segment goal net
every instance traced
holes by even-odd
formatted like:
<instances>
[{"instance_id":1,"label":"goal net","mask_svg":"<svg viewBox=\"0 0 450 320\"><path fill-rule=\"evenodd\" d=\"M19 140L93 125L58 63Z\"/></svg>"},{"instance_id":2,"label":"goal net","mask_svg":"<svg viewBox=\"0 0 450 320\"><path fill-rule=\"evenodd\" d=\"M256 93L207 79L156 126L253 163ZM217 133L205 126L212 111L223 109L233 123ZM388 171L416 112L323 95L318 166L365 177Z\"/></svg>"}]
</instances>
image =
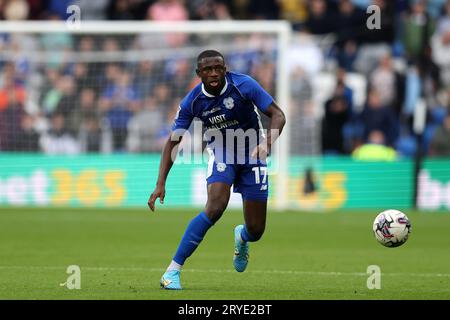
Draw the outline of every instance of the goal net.
<instances>
[{"instance_id":1,"label":"goal net","mask_svg":"<svg viewBox=\"0 0 450 320\"><path fill-rule=\"evenodd\" d=\"M290 26L284 22L193 22L171 23L135 22L82 22L77 29L62 22L5 22L0 25L0 183L0 205L17 205L124 206L143 206L156 182L160 154L181 100L199 81L195 73L195 59L202 50L213 49L223 52L229 70L251 75L275 98L289 118L289 85L286 52L290 36ZM206 165L201 130L195 130L195 121L190 129L192 139L186 139L195 155L203 155L188 163L183 154L183 165L174 167L168 179L166 204L179 206L204 205ZM289 159L289 124L276 146L270 171L272 204L280 209L284 207L288 180L286 177ZM237 198L232 198L232 205L240 203ZM269 122L261 114L265 128Z\"/></svg>"}]
</instances>

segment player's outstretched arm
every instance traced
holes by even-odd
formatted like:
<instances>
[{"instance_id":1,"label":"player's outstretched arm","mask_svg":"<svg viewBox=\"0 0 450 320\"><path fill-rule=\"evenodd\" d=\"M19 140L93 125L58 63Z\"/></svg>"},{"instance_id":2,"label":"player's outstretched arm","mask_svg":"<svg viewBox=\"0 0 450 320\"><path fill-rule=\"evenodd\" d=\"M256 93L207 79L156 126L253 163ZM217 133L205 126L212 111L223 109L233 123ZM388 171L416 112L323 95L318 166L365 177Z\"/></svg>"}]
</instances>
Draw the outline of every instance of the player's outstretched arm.
<instances>
[{"instance_id":1,"label":"player's outstretched arm","mask_svg":"<svg viewBox=\"0 0 450 320\"><path fill-rule=\"evenodd\" d=\"M265 159L270 153L271 147L281 133L286 122L285 114L275 102L273 102L264 113L270 118L270 123L268 133L265 140L254 149L251 156L254 158L258 157L261 159Z\"/></svg>"},{"instance_id":2,"label":"player's outstretched arm","mask_svg":"<svg viewBox=\"0 0 450 320\"><path fill-rule=\"evenodd\" d=\"M166 142L163 149L161 157L159 171L156 186L153 192L150 196L148 202L149 207L153 212L155 209L155 202L159 197L161 205L164 203L166 179L176 157L176 152L173 151L181 141L181 137L177 140L170 136Z\"/></svg>"}]
</instances>

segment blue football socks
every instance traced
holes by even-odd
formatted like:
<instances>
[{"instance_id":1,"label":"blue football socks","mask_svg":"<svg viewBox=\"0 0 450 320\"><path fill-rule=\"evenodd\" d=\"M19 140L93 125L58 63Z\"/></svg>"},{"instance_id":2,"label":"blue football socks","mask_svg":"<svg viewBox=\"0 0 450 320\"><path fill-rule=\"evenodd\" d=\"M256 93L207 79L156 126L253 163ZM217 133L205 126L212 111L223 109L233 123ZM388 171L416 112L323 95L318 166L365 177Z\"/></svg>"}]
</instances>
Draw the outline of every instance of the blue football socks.
<instances>
[{"instance_id":1,"label":"blue football socks","mask_svg":"<svg viewBox=\"0 0 450 320\"><path fill-rule=\"evenodd\" d=\"M241 232L241 239L245 242L253 242L257 239L251 235L248 231L246 227L246 225L244 225L244 227Z\"/></svg>"},{"instance_id":2,"label":"blue football socks","mask_svg":"<svg viewBox=\"0 0 450 320\"><path fill-rule=\"evenodd\" d=\"M180 265L183 265L185 261L195 250L203 239L204 236L208 230L213 224L205 213L202 212L193 218L187 227L173 260Z\"/></svg>"}]
</instances>

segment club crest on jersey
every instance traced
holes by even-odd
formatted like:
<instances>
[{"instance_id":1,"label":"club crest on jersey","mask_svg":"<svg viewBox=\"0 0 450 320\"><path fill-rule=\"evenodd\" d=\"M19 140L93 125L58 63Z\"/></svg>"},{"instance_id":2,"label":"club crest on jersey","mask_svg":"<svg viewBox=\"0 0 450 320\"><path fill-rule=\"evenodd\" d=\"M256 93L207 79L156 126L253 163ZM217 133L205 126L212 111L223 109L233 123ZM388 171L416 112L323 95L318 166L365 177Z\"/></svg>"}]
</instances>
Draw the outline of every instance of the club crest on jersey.
<instances>
[{"instance_id":1,"label":"club crest on jersey","mask_svg":"<svg viewBox=\"0 0 450 320\"><path fill-rule=\"evenodd\" d=\"M232 109L234 106L234 101L232 97L228 97L223 100L223 102L224 106L228 109Z\"/></svg>"},{"instance_id":2,"label":"club crest on jersey","mask_svg":"<svg viewBox=\"0 0 450 320\"><path fill-rule=\"evenodd\" d=\"M218 172L224 172L226 168L226 164L224 163L217 163L216 167Z\"/></svg>"}]
</instances>

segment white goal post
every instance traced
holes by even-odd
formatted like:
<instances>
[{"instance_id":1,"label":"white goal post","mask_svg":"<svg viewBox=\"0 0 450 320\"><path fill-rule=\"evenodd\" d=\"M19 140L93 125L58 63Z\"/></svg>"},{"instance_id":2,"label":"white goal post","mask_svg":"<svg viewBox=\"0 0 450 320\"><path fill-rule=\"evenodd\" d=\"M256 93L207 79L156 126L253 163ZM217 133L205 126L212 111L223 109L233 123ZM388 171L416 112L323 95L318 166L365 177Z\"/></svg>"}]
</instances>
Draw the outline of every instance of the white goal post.
<instances>
[{"instance_id":1,"label":"white goal post","mask_svg":"<svg viewBox=\"0 0 450 320\"><path fill-rule=\"evenodd\" d=\"M109 34L116 35L144 33L155 34L187 33L212 36L217 34L232 35L259 33L257 34L273 34L276 38L276 60L275 99L286 114L287 124L282 135L276 143L274 158L279 162L275 164L276 188L273 207L282 210L288 207L287 197L288 193L288 177L290 134L290 112L289 108L290 98L289 70L287 54L291 39L291 25L286 21L233 21L197 21L175 22L131 21L82 21L76 25L72 25L68 22L43 21L39 22L15 22L1 21L0 26L0 33L11 34L33 34L66 33L81 35L105 35ZM131 50L127 53L116 57L97 55L77 57L77 52L72 53L72 59L92 59L96 60L107 59L139 59L139 52ZM167 49L157 48L153 54L158 55L163 55L167 53ZM31 58L39 60L39 54ZM191 48L183 48L187 51ZM228 45L224 43L224 48ZM8 54L3 51L3 55Z\"/></svg>"}]
</instances>

